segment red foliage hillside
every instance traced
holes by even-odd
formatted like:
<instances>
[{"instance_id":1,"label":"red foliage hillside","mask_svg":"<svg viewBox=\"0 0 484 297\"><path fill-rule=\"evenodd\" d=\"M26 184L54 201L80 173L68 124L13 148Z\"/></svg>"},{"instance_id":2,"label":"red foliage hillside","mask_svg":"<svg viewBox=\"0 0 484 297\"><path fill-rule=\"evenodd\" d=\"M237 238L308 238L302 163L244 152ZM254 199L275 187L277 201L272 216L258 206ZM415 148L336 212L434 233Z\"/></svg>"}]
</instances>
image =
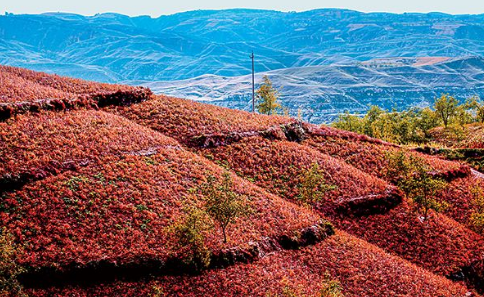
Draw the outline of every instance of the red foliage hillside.
<instances>
[{"instance_id":1,"label":"red foliage hillside","mask_svg":"<svg viewBox=\"0 0 484 297\"><path fill-rule=\"evenodd\" d=\"M388 165L386 155L389 152L395 152L402 149L397 147L381 143L365 141L351 140L347 140L346 137L333 134L330 136L326 136L326 132L320 132L317 130L303 143L331 156L339 158L367 173L384 178L384 173L385 169ZM457 177L470 175L470 168L457 162L446 161L439 158L418 153L408 151L408 153L414 154L422 158L437 172L450 179ZM333 129L326 127L322 129Z\"/></svg>"},{"instance_id":2,"label":"red foliage hillside","mask_svg":"<svg viewBox=\"0 0 484 297\"><path fill-rule=\"evenodd\" d=\"M247 135L254 136L246 132L259 132L274 128L279 129L280 125L285 125L297 122L293 119L285 117L260 115L213 106L177 98L162 96L158 95L156 99L127 107L108 107L108 110L123 116L141 125L146 126L176 139L186 145L191 144L193 140L203 136L209 136L215 138L222 135L232 135L237 132L243 135L237 139L243 138ZM339 158L369 174L382 177L382 170L386 165L385 152L400 150L397 146L383 141L354 133L327 127L320 127L303 123L301 128L306 130L307 139L303 143L315 148L328 155ZM456 162L445 161L435 157L417 154L430 162L429 163L435 170L450 177L470 174L469 168ZM281 131L273 131L277 134Z\"/></svg>"},{"instance_id":3,"label":"red foliage hillside","mask_svg":"<svg viewBox=\"0 0 484 297\"><path fill-rule=\"evenodd\" d=\"M4 166L0 167L0 177L20 175L26 173L41 175L60 171L64 168L73 168L82 164L86 165L99 159L106 155L110 155L154 153L160 148L173 147L179 146L177 142L150 129L133 123L124 118L100 111L74 111L63 114L50 112L36 116L32 115L24 115L6 122L0 122L0 163Z\"/></svg>"},{"instance_id":4,"label":"red foliage hillside","mask_svg":"<svg viewBox=\"0 0 484 297\"><path fill-rule=\"evenodd\" d=\"M194 101L164 96L157 96L156 99L148 101L128 107L111 107L107 109L123 116L137 123L151 128L164 134L172 137L183 143L187 144L195 137L203 135L224 134L265 130L270 127L295 121L287 117L258 115L243 111L234 110L195 102Z\"/></svg>"},{"instance_id":5,"label":"red foliage hillside","mask_svg":"<svg viewBox=\"0 0 484 297\"><path fill-rule=\"evenodd\" d=\"M465 287L444 278L436 276L397 257L391 256L379 249L361 240L355 238L343 232L338 232L336 235L314 246L297 251L286 251L268 255L260 261L249 264L239 265L225 269L208 271L199 276L163 277L146 282L120 282L88 288L73 288L42 290L30 290L36 296L104 296L148 296L160 289L168 296L274 296L289 290L300 296L317 296L322 285L324 273L328 273L335 279L340 281L345 297L376 296L477 296L472 294L466 295L468 291Z\"/></svg>"},{"instance_id":6,"label":"red foliage hillside","mask_svg":"<svg viewBox=\"0 0 484 297\"><path fill-rule=\"evenodd\" d=\"M326 217L330 217L337 227L362 238L392 253L442 275L449 275L481 258L484 251L484 239L452 220L441 215L433 213L431 218L426 222L421 222L418 215L406 202L394 209L380 214L370 211L373 205L384 204L394 189L382 180L366 174L338 159L332 158L304 145L285 141L272 141L258 137L246 139L236 143L211 149L202 149L198 151L207 158L212 159L269 191L282 197L297 201L299 191L298 187L303 170L309 168L312 162L318 162L328 184L337 186L337 189L327 192L323 201L315 207ZM338 213L333 210L343 202L356 199L362 204L357 207L361 213L366 205L370 207L369 216L353 216L351 212ZM368 202L360 201L373 196L379 196L380 200ZM449 258L441 258L443 252ZM393 201L392 207L400 202ZM461 197L455 194L451 197Z\"/></svg>"},{"instance_id":7,"label":"red foliage hillside","mask_svg":"<svg viewBox=\"0 0 484 297\"><path fill-rule=\"evenodd\" d=\"M0 103L9 103L30 102L42 99L71 99L79 97L79 95L90 95L112 93L119 91L131 91L137 88L124 85L116 85L93 82L86 81L78 79L64 77L13 67L0 65L0 80L2 84L0 92Z\"/></svg>"},{"instance_id":8,"label":"red foliage hillside","mask_svg":"<svg viewBox=\"0 0 484 297\"><path fill-rule=\"evenodd\" d=\"M0 65L0 80L2 83L0 91L0 121L6 120L13 116L29 112L37 112L45 110L54 110L58 111L75 109L80 108L95 108L113 105L128 105L134 103L138 103L149 99L152 95L151 90L141 87L134 87L122 85L114 85L85 81L77 79L66 78L28 70Z\"/></svg>"},{"instance_id":9,"label":"red foliage hillside","mask_svg":"<svg viewBox=\"0 0 484 297\"><path fill-rule=\"evenodd\" d=\"M473 190L478 189L484 189L484 179L475 175L464 178L457 179L449 184L447 188L443 190L437 198L450 204L450 207L445 210L445 213L459 222L468 226L471 226L469 219L473 211L477 210L477 206L474 202L475 196L474 198Z\"/></svg>"},{"instance_id":10,"label":"red foliage hillside","mask_svg":"<svg viewBox=\"0 0 484 297\"><path fill-rule=\"evenodd\" d=\"M449 181L449 185L437 198L452 205L443 215L431 211L425 223L398 189L384 180L384 170L388 165L385 153L404 149L380 140L327 127L319 127L285 117L259 115L163 96L151 98L151 91L146 89L86 82L9 67L0 67L1 78L6 82L0 92L0 206L0 227L6 227L19 245L19 263L28 269L19 278L31 296L151 296L156 286L169 296L265 296L291 289L297 294L317 294L326 271L340 281L345 296L477 296L468 293L470 287L484 292L482 272L484 239L464 226L472 209L470 189L483 181L472 177L469 167L416 153L430 164L434 172ZM202 208L205 199L195 191L211 175L218 177L228 171L233 180L233 190L242 196L250 211L227 227L228 243L224 243L221 228L205 233L204 243L213 253L214 264L200 274L187 274L187 269L172 269L174 265L185 267L182 260L189 248L176 245L168 228L184 221L186 205ZM324 195L323 200L308 207L301 206L298 200L303 175L316 161L327 184L336 186ZM332 228L322 218L328 218L337 229L335 236ZM449 276L454 282L441 276Z\"/></svg>"},{"instance_id":11,"label":"red foliage hillside","mask_svg":"<svg viewBox=\"0 0 484 297\"><path fill-rule=\"evenodd\" d=\"M395 255L399 256L440 275L447 276L457 273L462 269L483 258L484 248L484 239L467 228L442 214L433 213L426 221L422 221L406 202L385 214L380 214L347 218L343 217L332 217L331 221L339 228L370 242Z\"/></svg>"},{"instance_id":12,"label":"red foliage hillside","mask_svg":"<svg viewBox=\"0 0 484 297\"><path fill-rule=\"evenodd\" d=\"M299 185L303 182L303 175L314 163L318 163L326 183L337 188L326 193L323 201L317 205L318 209L330 212L339 207L350 207L354 202L356 211L363 212L365 205L371 209L367 211L372 212L371 207L396 206L401 200L401 196L394 187L379 179L364 173L340 160L321 153L307 146L287 141L273 141L259 137L244 139L234 144L210 149L201 149L199 153L216 162L227 166L229 169L280 196L297 202L300 191Z\"/></svg>"},{"instance_id":13,"label":"red foliage hillside","mask_svg":"<svg viewBox=\"0 0 484 297\"><path fill-rule=\"evenodd\" d=\"M68 159L74 162L86 159L93 161L87 165L25 185L21 190L3 194L0 215L1 225L7 226L25 248L22 263L35 267L65 265L75 262L81 265L99 260L126 263L145 258L162 259L168 255L166 227L180 220L184 200L199 206L201 197L189 195L188 191L203 182L209 174L220 176L222 169L208 161L182 149L173 140L114 116L98 112L81 112L68 115L61 114L50 114L42 116L47 130L39 123L32 133L39 136L38 143L22 150L22 139L8 136L7 147L18 148L20 159L32 166L41 166L46 162L63 162ZM253 211L252 215L241 220L229 230L230 246L244 245L248 242L281 235L313 225L320 217L270 194L235 176L234 183L237 191L246 195L248 203ZM208 246L217 249L223 248L219 229L207 239ZM157 151L147 155L139 152L154 149L155 144ZM10 170L19 170L10 161ZM40 137L41 131L48 132L45 138ZM40 143L46 143L48 151L44 149ZM25 117L23 123L29 123L29 118ZM29 130L28 124L24 133Z\"/></svg>"}]
</instances>

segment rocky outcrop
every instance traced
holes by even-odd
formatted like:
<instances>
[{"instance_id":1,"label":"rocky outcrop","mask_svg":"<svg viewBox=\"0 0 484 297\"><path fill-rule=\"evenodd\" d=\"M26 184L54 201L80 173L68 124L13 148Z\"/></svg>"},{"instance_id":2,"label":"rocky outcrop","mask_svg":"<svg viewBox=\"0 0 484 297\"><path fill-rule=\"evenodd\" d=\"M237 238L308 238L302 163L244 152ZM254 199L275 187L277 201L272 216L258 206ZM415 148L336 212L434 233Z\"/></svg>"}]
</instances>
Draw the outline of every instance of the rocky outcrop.
<instances>
[{"instance_id":1,"label":"rocky outcrop","mask_svg":"<svg viewBox=\"0 0 484 297\"><path fill-rule=\"evenodd\" d=\"M392 186L393 187L388 188L384 193L380 194L375 194L358 197L347 199L342 199L337 202L336 211L346 214L361 215L367 215L380 214L385 213L399 205L402 201L404 196L403 192L397 188Z\"/></svg>"},{"instance_id":2,"label":"rocky outcrop","mask_svg":"<svg viewBox=\"0 0 484 297\"><path fill-rule=\"evenodd\" d=\"M4 103L0 103L0 121L4 121L16 115L31 112L38 112L45 110L62 111L83 108L91 108L96 109L108 106L124 106L142 102L150 99L153 95L150 89L141 87L139 87L134 90L128 91L119 91L112 93L105 93L90 95L82 95L77 98L51 99L41 99L36 101L30 102Z\"/></svg>"}]
</instances>

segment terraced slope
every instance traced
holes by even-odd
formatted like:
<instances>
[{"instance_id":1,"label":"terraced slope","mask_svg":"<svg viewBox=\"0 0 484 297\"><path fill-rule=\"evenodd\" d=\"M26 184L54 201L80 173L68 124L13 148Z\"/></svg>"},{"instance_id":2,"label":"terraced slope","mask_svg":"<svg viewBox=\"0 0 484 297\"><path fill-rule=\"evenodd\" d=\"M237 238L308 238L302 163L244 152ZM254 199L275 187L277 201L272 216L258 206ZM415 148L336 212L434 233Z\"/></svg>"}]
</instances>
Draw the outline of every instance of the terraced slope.
<instances>
[{"instance_id":1,"label":"terraced slope","mask_svg":"<svg viewBox=\"0 0 484 297\"><path fill-rule=\"evenodd\" d=\"M397 257L388 255L380 249L343 232L337 232L337 234L318 244L304 249L292 251L283 251L268 255L258 262L234 266L221 270L208 271L199 276L171 276L156 278L146 282L120 282L96 286L91 288L71 287L62 289L36 290L30 291L37 296L86 296L100 295L115 296L134 296L154 294L161 291L170 296L201 296L206 295L229 296L276 296L291 292L301 296L317 296L323 285L326 273L340 282L345 297L378 296L475 296L463 286L428 272Z\"/></svg>"},{"instance_id":2,"label":"terraced slope","mask_svg":"<svg viewBox=\"0 0 484 297\"><path fill-rule=\"evenodd\" d=\"M0 103L9 103L30 102L42 99L64 99L75 98L82 96L108 94L114 93L118 91L132 91L138 88L124 85L120 85L106 84L65 77L38 72L25 69L0 65L0 79L2 82L0 98Z\"/></svg>"},{"instance_id":3,"label":"terraced slope","mask_svg":"<svg viewBox=\"0 0 484 297\"><path fill-rule=\"evenodd\" d=\"M188 192L203 182L209 175L220 176L223 170L210 162L181 148L174 140L115 116L96 111L83 111L66 114L46 114L43 123L55 125L60 124L59 129L50 129L48 134L38 135L44 127L21 125L25 130L37 135L37 143L45 143L48 147L19 145L16 137L10 137L2 151L2 160L11 155L18 156L16 160L25 164L35 172L47 164L61 164L70 159L70 170L26 184L22 188L2 195L1 221L25 247L22 263L32 267L62 267L74 264L82 266L94 262L105 261L124 264L143 259L164 259L168 256L167 227L181 218L184 204L199 206L203 202L198 195L192 195ZM320 217L304 209L265 192L246 181L234 176L235 190L244 195L252 211L250 216L239 220L229 233L230 245L220 243L220 232L212 233L208 240L210 246L217 249L246 244L267 237L276 237L316 224ZM20 123L39 121L37 116L25 116ZM105 125L95 134L91 131L99 128L103 120ZM13 172L18 169L9 161ZM36 157L40 160L32 160L24 157ZM78 124L81 117L84 125Z\"/></svg>"},{"instance_id":4,"label":"terraced slope","mask_svg":"<svg viewBox=\"0 0 484 297\"><path fill-rule=\"evenodd\" d=\"M321 128L288 118L263 116L220 108L169 97L147 98L133 102L118 94L119 102L107 96L105 103L54 111L28 109L0 123L0 209L0 226L7 228L21 248L18 252L18 262L28 269L18 278L31 296L135 296L153 294L159 289L171 296L196 296L217 293L222 296L281 294L288 290L311 296L320 290L327 271L331 279L340 281L345 296L479 296L474 290L483 292L481 272L483 238L445 215L433 213L425 223L413 212L412 206L397 188L382 179L379 171L386 166L384 152L401 148L374 139L329 128ZM232 190L239 194L250 210L247 215L236 219L227 229L229 241L224 243L221 228L203 231L203 244L208 248L211 264L197 275L187 263L189 251L186 246L178 246L170 228L185 221L187 207L202 208L206 199L195 190L211 176L218 178L228 172L233 181ZM316 162L326 181L335 187L310 207L299 203L301 175ZM458 163L426 158L436 171L453 182L465 195L469 188L457 186L471 178L471 170ZM449 193L446 199L464 204L466 200ZM95 107L105 106L102 112Z\"/></svg>"},{"instance_id":5,"label":"terraced slope","mask_svg":"<svg viewBox=\"0 0 484 297\"><path fill-rule=\"evenodd\" d=\"M442 275L449 275L460 272L460 269L482 259L484 239L451 219L436 213L426 222L422 222L411 203L406 201L401 205L403 194L393 186L376 177L366 174L338 159L330 157L310 147L292 142L282 141L272 141L260 138L248 138L234 144L198 151L203 155L215 161L273 193L297 202L300 194L304 174L316 161L323 175L325 183L336 188L325 193L323 200L315 204L315 209L328 218L339 228L364 239L392 253ZM443 197L454 197L454 200L465 202L465 198L454 193ZM443 252L450 257L444 259L440 256ZM469 189L465 192L468 197L471 193ZM455 189L452 185L449 190Z\"/></svg>"},{"instance_id":6,"label":"terraced slope","mask_svg":"<svg viewBox=\"0 0 484 297\"><path fill-rule=\"evenodd\" d=\"M0 121L3 121L15 115L29 112L38 112L42 110L68 110L80 108L94 108L112 105L126 105L147 100L152 96L151 90L141 87L135 87L120 85L103 84L41 73L19 68L4 66L0 65L0 80L2 83L0 93Z\"/></svg>"},{"instance_id":7,"label":"terraced slope","mask_svg":"<svg viewBox=\"0 0 484 297\"><path fill-rule=\"evenodd\" d=\"M435 212L427 222L422 222L411 203L407 201L393 209L401 200L401 194L392 190L392 186L381 180L388 165L386 156L387 152L403 150L397 146L356 134L327 127L319 127L289 120L284 123L252 123L248 114L242 129L225 133L215 121L212 129L193 126L188 134L173 134L173 137L200 154L231 170L271 192L294 201L298 198L301 173L314 162L318 163L328 184L336 186L335 190L327 192L322 202L316 205L319 212L332 220L337 227L371 242L391 253L406 259L441 275L452 277L483 259L483 238L452 219ZM177 118L185 118L196 123L196 117L186 108L176 108L172 110L168 106L185 106L188 102L181 99L160 97L156 100L125 108L114 107L110 110L157 130L164 131L169 124L173 130L186 131L184 124L177 124ZM453 203L445 213L465 224L464 220L456 214L467 210L458 210L459 205L468 203L471 188L461 190L460 195L454 195L459 181L472 177L470 168L465 165L409 151L423 158L433 170L434 174L444 177L449 183L449 187L437 198ZM348 212L344 215L337 211L343 204L346 211L354 207L360 214L366 212L369 216L355 216ZM157 107L166 111L151 117L148 110ZM213 113L223 113L223 109L205 107ZM444 259L442 253L450 256ZM200 110L204 105L197 105Z\"/></svg>"},{"instance_id":8,"label":"terraced slope","mask_svg":"<svg viewBox=\"0 0 484 297\"><path fill-rule=\"evenodd\" d=\"M313 148L293 142L285 141L275 141L260 137L245 138L232 144L211 148L201 149L197 152L205 157L225 166L231 170L276 194L296 202L300 199L301 189L305 173L316 163L319 167L326 183L335 188L325 193L324 200L315 205L318 209L328 214L337 211L363 213L373 213L387 210L399 204L402 199L402 194L395 187L388 184L382 180L364 173L340 160L321 153Z\"/></svg>"},{"instance_id":9,"label":"terraced slope","mask_svg":"<svg viewBox=\"0 0 484 297\"><path fill-rule=\"evenodd\" d=\"M176 139L183 144L188 145L194 141L198 142L200 136L211 136L215 138L218 136L224 138L229 137L233 137L237 138L239 134L245 136L256 135L255 131L262 131L277 125L292 123L294 120L286 117L258 115L252 113L203 104L188 100L164 96L156 96L156 98L130 107L108 107L107 110L123 116L135 122L160 132Z\"/></svg>"}]
</instances>

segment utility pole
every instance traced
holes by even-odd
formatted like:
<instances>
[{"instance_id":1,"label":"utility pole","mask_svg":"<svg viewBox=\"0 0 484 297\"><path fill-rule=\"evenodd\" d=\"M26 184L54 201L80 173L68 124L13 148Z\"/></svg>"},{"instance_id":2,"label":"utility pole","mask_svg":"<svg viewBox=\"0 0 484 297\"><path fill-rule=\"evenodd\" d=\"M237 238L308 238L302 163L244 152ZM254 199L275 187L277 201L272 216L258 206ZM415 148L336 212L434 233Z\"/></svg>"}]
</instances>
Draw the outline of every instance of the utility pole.
<instances>
[{"instance_id":1,"label":"utility pole","mask_svg":"<svg viewBox=\"0 0 484 297\"><path fill-rule=\"evenodd\" d=\"M254 61L254 55L253 51L251 56L252 64L252 112L255 113L255 78Z\"/></svg>"}]
</instances>

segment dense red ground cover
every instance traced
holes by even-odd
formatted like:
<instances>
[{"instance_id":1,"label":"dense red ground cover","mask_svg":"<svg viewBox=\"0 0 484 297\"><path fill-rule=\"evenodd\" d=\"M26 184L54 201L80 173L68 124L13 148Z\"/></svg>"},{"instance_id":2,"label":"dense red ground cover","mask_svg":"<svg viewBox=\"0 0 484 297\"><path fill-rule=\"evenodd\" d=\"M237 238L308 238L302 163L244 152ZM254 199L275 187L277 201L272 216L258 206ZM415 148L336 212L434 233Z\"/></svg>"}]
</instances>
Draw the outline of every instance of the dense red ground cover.
<instances>
[{"instance_id":1,"label":"dense red ground cover","mask_svg":"<svg viewBox=\"0 0 484 297\"><path fill-rule=\"evenodd\" d=\"M273 141L259 137L251 137L230 145L207 149L200 149L199 153L209 159L226 166L231 170L273 193L297 202L300 191L300 186L303 181L303 175L314 163L318 163L326 184L337 187L325 193L323 201L317 205L318 209L332 210L339 205L343 205L350 200L358 199L360 203L371 198L386 200L396 189L382 180L364 173L340 160L333 158L307 146L287 141Z\"/></svg>"},{"instance_id":2,"label":"dense red ground cover","mask_svg":"<svg viewBox=\"0 0 484 297\"><path fill-rule=\"evenodd\" d=\"M134 154L153 153L162 148L179 146L175 140L164 136L148 128L135 124L124 118L100 111L74 111L66 113L49 112L37 115L22 115L8 121L0 123L0 177L7 175L14 175L25 172L31 172L35 174L40 174L49 169L53 171L60 170L64 167L73 167L94 162L106 155Z\"/></svg>"},{"instance_id":3,"label":"dense red ground cover","mask_svg":"<svg viewBox=\"0 0 484 297\"><path fill-rule=\"evenodd\" d=\"M402 149L394 146L365 141L349 141L342 137L336 136L329 137L318 135L313 135L303 142L303 143L331 156L339 158L365 172L379 177L384 178L385 169L388 165L386 155L387 153L396 152ZM409 154L414 154L424 159L436 172L449 177L451 180L455 176L470 174L470 168L457 162L447 161L440 158L414 152L408 151Z\"/></svg>"},{"instance_id":4,"label":"dense red ground cover","mask_svg":"<svg viewBox=\"0 0 484 297\"><path fill-rule=\"evenodd\" d=\"M183 143L187 143L191 141L193 137L209 134L224 134L238 132L243 132L264 130L270 127L282 124L293 122L294 120L286 117L259 115L243 111L234 110L200 103L189 100L182 99L164 96L156 96L158 98L127 107L109 107L108 110L123 116L137 123L151 128L176 139Z\"/></svg>"},{"instance_id":5,"label":"dense red ground cover","mask_svg":"<svg viewBox=\"0 0 484 297\"><path fill-rule=\"evenodd\" d=\"M484 251L484 239L467 228L442 214L433 212L425 222L406 202L385 214L376 214L371 216L347 217L332 217L331 220L337 227L376 245L393 254L401 257L440 275L447 276L460 271L460 269L482 258Z\"/></svg>"},{"instance_id":6,"label":"dense red ground cover","mask_svg":"<svg viewBox=\"0 0 484 297\"><path fill-rule=\"evenodd\" d=\"M380 296L477 296L467 295L468 291L465 287L428 272L397 257L388 255L382 250L343 232L339 233L316 245L296 251L284 251L269 255L260 261L249 264L239 265L220 270L205 271L201 276L167 276L144 282L120 282L87 288L71 288L29 291L36 296L95 296L149 296L154 293L156 288L160 289L168 296L274 296L288 289L300 296L318 296L325 273L329 273L333 279L340 281L345 297Z\"/></svg>"},{"instance_id":7,"label":"dense red ground cover","mask_svg":"<svg viewBox=\"0 0 484 297\"><path fill-rule=\"evenodd\" d=\"M441 192L437 198L450 204L450 207L444 210L445 214L453 218L457 221L470 227L471 225L469 221L470 216L477 207L475 203L473 203L475 198L472 192L476 187L484 190L484 179L474 176L469 176L469 177L457 179L450 183L448 187Z\"/></svg>"},{"instance_id":8,"label":"dense red ground cover","mask_svg":"<svg viewBox=\"0 0 484 297\"><path fill-rule=\"evenodd\" d=\"M406 202L387 213L364 216L355 216L334 212L334 208L339 202L354 198L380 194L382 200L393 187L382 180L364 173L338 159L333 158L307 146L285 141L272 141L258 137L245 139L231 145L199 150L202 155L224 165L231 170L273 193L292 200L297 200L301 172L310 167L312 162L318 162L328 184L338 186L335 190L327 192L324 201L315 208L333 221L337 227L362 238L392 253L437 273L443 275L449 275L481 258L484 251L484 239L451 219L433 212L429 221L421 222L418 215ZM470 195L470 190L466 189L461 193L452 193L447 195L457 201L465 201L461 194ZM442 253L449 255L443 259ZM450 189L457 188L453 185Z\"/></svg>"},{"instance_id":9,"label":"dense red ground cover","mask_svg":"<svg viewBox=\"0 0 484 297\"><path fill-rule=\"evenodd\" d=\"M15 103L29 101L33 101L41 99L59 99L76 98L80 95L90 95L112 93L119 91L131 91L138 88L122 85L116 85L93 82L86 81L78 79L64 77L13 67L0 65L0 80L2 83L0 91L0 103Z\"/></svg>"},{"instance_id":10,"label":"dense red ground cover","mask_svg":"<svg viewBox=\"0 0 484 297\"><path fill-rule=\"evenodd\" d=\"M99 260L128 263L140 258L162 259L169 254L166 227L181 220L181 209L185 203L201 205L201 197L187 193L206 178L208 174L220 175L222 170L204 159L178 148L162 149L158 154L147 157L143 156L105 157L98 163L27 185L22 190L4 194L0 211L0 222L10 230L24 247L22 263L33 267L65 265L73 262L82 264ZM305 209L273 196L235 176L234 181L236 191L246 195L247 203L253 211L250 216L242 218L228 230L229 246L243 245L266 236L278 236L310 226L320 218ZM210 248L217 249L223 248L221 231L217 229L207 237L207 244Z\"/></svg>"},{"instance_id":11,"label":"dense red ground cover","mask_svg":"<svg viewBox=\"0 0 484 297\"><path fill-rule=\"evenodd\" d=\"M354 133L302 123L285 117L256 115L164 96L140 103L147 98L144 93L140 100L130 96L131 87L98 84L1 66L0 74L6 83L0 91L0 100L8 113L0 127L0 226L6 226L23 248L19 263L36 268L56 267L62 272L70 263L80 267L103 262L121 264L143 263L147 259L161 260L182 255L181 249L173 249L166 227L183 220L182 207L187 204L201 205L203 200L192 191L210 175L221 176L225 167L232 171L235 191L243 194L252 211L228 228L229 243L223 244L220 228L207 234L206 245L215 251L236 246L244 248L252 242L285 235L294 236L294 232L315 224L323 215L342 231L318 244L294 251L283 251L276 247L260 261L205 272L198 276L160 276L152 280L124 281L81 288L29 290L32 296L138 296L154 293L153 286L160 287L167 295L184 296L216 295L221 296L281 294L286 286L299 294L316 295L326 271L341 281L345 296L466 296L466 287L435 275L447 275L458 272L460 268L482 259L484 242L482 237L444 215L431 212L428 220L423 222L405 199L400 205L366 215L334 211L342 202L388 198L388 192L399 192L381 178L386 167L385 152L401 150L397 146ZM470 176L469 167L421 154L435 171L451 180L448 188L436 198L452 203L446 213L465 225L470 211L470 188L480 182ZM336 186L314 210L292 203L298 196L301 173L314 163L318 163L328 184ZM230 142L221 141L215 146L194 145L193 140L205 137L220 139L235 134ZM115 114L92 110L73 110L65 98L80 98L79 105L93 108L102 107ZM18 104L47 97L59 98L38 109L36 103ZM294 124L294 133L304 132L305 141L286 135L288 124ZM19 179L24 181L6 191L2 187ZM191 153L178 144L190 146Z\"/></svg>"},{"instance_id":12,"label":"dense red ground cover","mask_svg":"<svg viewBox=\"0 0 484 297\"><path fill-rule=\"evenodd\" d=\"M303 168L307 168L313 162L318 160L329 184L338 185L338 190L327 193L328 203L319 208L328 217L333 212L328 212L331 202L373 194L382 193L391 186L376 177L384 177L384 172L387 165L386 153L402 149L379 140L327 127L319 127L303 124L307 138L300 144L284 141L273 141L259 137L244 138L231 144L208 149L196 149L199 153L232 170L271 192L292 200L298 196L298 178ZM405 203L389 213L365 217L334 217L339 227L375 243L386 250L443 275L449 274L479 258L481 237L455 222L441 215L434 214L428 225L420 222L416 213ZM193 136L232 131L227 128L209 127L192 125L189 130L178 118L190 118L189 109L179 107L180 102L187 102L176 98L162 99L164 97L117 111L139 123L161 130L179 131ZM470 175L470 169L462 164L408 151L409 154L416 154L425 159L436 172L451 180L461 175ZM247 118L243 126L238 125L235 131L250 131L267 129L273 123L261 125ZM147 109L139 109L144 105L155 109L162 105L177 110L176 115L171 111L166 111L160 116L151 116ZM440 257L439 250L451 255L450 259ZM182 141L186 140L185 134L173 136ZM200 110L213 108L199 105ZM347 164L342 163L336 159L344 160ZM217 108L221 113L225 110ZM452 195L457 200L461 199ZM363 173L355 167L368 174Z\"/></svg>"},{"instance_id":13,"label":"dense red ground cover","mask_svg":"<svg viewBox=\"0 0 484 297\"><path fill-rule=\"evenodd\" d=\"M235 133L261 131L282 125L297 122L287 117L258 115L242 111L238 111L199 103L188 100L158 95L156 99L127 107L108 107L107 109L140 124L161 132L176 139L184 144L190 144L194 138L209 135L219 135ZM324 126L320 127L308 124L303 124L308 136L304 143L315 148L328 155L342 159L351 165L371 175L382 177L383 169L386 165L385 152L401 150L397 146L383 141L354 133ZM417 154L426 160L435 170L442 173L459 174L461 170L468 174L466 167L458 163L443 160L422 154Z\"/></svg>"}]
</instances>

